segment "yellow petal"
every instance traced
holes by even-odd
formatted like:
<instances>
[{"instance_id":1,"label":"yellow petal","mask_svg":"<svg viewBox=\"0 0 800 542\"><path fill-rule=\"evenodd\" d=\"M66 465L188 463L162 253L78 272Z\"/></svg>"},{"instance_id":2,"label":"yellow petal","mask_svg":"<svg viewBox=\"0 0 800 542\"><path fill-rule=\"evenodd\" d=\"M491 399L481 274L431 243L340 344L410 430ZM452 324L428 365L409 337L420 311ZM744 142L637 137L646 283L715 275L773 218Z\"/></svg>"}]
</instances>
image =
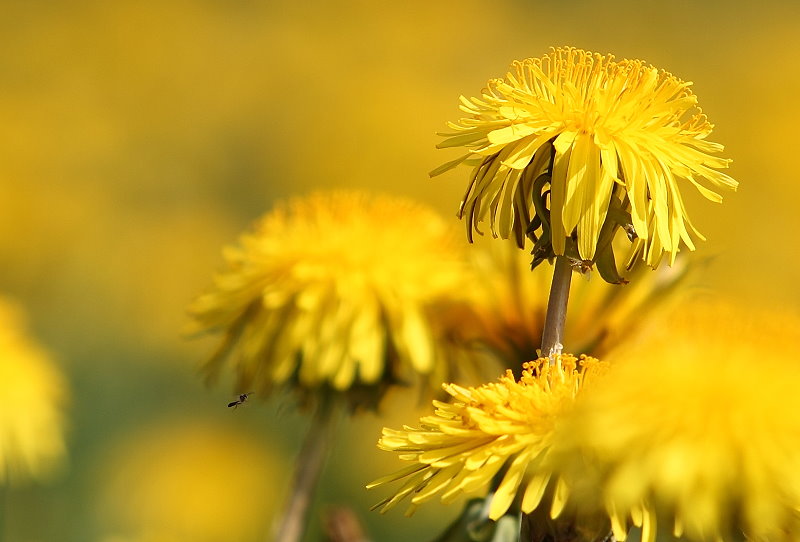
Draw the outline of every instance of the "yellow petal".
<instances>
[{"instance_id":1,"label":"yellow petal","mask_svg":"<svg viewBox=\"0 0 800 542\"><path fill-rule=\"evenodd\" d=\"M532 512L540 503L552 474L548 473L540 473L534 476L528 484L522 500L521 508L523 512L528 513Z\"/></svg>"},{"instance_id":2,"label":"yellow petal","mask_svg":"<svg viewBox=\"0 0 800 542\"><path fill-rule=\"evenodd\" d=\"M493 497L490 507L489 516L491 520L496 520L500 517L507 511L515 497L523 476L530 460L530 453L524 452L515 458L505 475Z\"/></svg>"},{"instance_id":3,"label":"yellow petal","mask_svg":"<svg viewBox=\"0 0 800 542\"><path fill-rule=\"evenodd\" d=\"M642 533L641 538L642 542L655 542L657 531L656 516L655 511L648 507L644 512L642 524Z\"/></svg>"},{"instance_id":4,"label":"yellow petal","mask_svg":"<svg viewBox=\"0 0 800 542\"><path fill-rule=\"evenodd\" d=\"M422 315L416 307L407 306L403 312L403 318L401 332L403 346L407 349L411 363L418 372L423 373L429 372L432 368L434 359L431 344L430 330Z\"/></svg>"},{"instance_id":5,"label":"yellow petal","mask_svg":"<svg viewBox=\"0 0 800 542\"><path fill-rule=\"evenodd\" d=\"M566 188L563 214L564 230L568 235L574 230L585 208L583 204L585 197L587 183L594 184L594 179L590 179L589 168L595 173L599 167L599 155L597 168L592 167L589 163L593 145L591 141L591 136L585 133L579 133L575 140L569 162L566 180Z\"/></svg>"},{"instance_id":6,"label":"yellow petal","mask_svg":"<svg viewBox=\"0 0 800 542\"><path fill-rule=\"evenodd\" d=\"M631 215L634 228L638 237L643 240L648 238L649 230L647 222L647 189L646 180L642 172L637 158L633 150L623 143L619 142L615 145L619 156L619 163L623 171L626 188L631 204Z\"/></svg>"},{"instance_id":7,"label":"yellow petal","mask_svg":"<svg viewBox=\"0 0 800 542\"><path fill-rule=\"evenodd\" d=\"M590 260L594 258L599 233L608 211L611 193L616 178L609 174L605 168L601 168L601 159L602 151L595 145L591 143L583 183L583 193L578 202L584 210L577 224L578 230L578 246L580 255L583 259ZM613 152L606 152L606 156L616 156Z\"/></svg>"},{"instance_id":8,"label":"yellow petal","mask_svg":"<svg viewBox=\"0 0 800 542\"><path fill-rule=\"evenodd\" d=\"M569 489L563 479L559 479L557 482L554 494L550 515L553 520L560 515L567 503L569 496Z\"/></svg>"},{"instance_id":9,"label":"yellow petal","mask_svg":"<svg viewBox=\"0 0 800 542\"><path fill-rule=\"evenodd\" d=\"M577 133L573 132L563 132L554 141L555 154L551 185L551 192L550 196L551 206L550 217L551 221L552 243L555 254L564 255L566 236L570 233L564 228L563 210L566 194L567 174L572 146Z\"/></svg>"},{"instance_id":10,"label":"yellow petal","mask_svg":"<svg viewBox=\"0 0 800 542\"><path fill-rule=\"evenodd\" d=\"M430 499L433 495L443 488L450 484L454 476L461 470L461 465L456 464L441 470L432 475L428 482L426 487L418 492L412 499L412 504L418 504Z\"/></svg>"},{"instance_id":11,"label":"yellow petal","mask_svg":"<svg viewBox=\"0 0 800 542\"><path fill-rule=\"evenodd\" d=\"M620 515L613 502L609 500L606 504L606 508L611 522L612 531L616 539L621 542L625 542L628 532L626 518Z\"/></svg>"},{"instance_id":12,"label":"yellow petal","mask_svg":"<svg viewBox=\"0 0 800 542\"><path fill-rule=\"evenodd\" d=\"M547 131L537 135L529 136L519 142L512 153L503 161L503 164L513 169L522 169L529 165L535 153L542 145L555 136L555 132L551 131Z\"/></svg>"},{"instance_id":13,"label":"yellow petal","mask_svg":"<svg viewBox=\"0 0 800 542\"><path fill-rule=\"evenodd\" d=\"M429 177L434 177L439 175L454 168L462 163L471 156L471 153L468 153L454 160L445 163L439 166L433 170L429 172Z\"/></svg>"},{"instance_id":14,"label":"yellow petal","mask_svg":"<svg viewBox=\"0 0 800 542\"><path fill-rule=\"evenodd\" d=\"M512 124L506 127L489 132L487 136L489 142L495 145L502 144L507 144L518 140L535 133L536 129L525 123L521 123L519 124Z\"/></svg>"}]
</instances>

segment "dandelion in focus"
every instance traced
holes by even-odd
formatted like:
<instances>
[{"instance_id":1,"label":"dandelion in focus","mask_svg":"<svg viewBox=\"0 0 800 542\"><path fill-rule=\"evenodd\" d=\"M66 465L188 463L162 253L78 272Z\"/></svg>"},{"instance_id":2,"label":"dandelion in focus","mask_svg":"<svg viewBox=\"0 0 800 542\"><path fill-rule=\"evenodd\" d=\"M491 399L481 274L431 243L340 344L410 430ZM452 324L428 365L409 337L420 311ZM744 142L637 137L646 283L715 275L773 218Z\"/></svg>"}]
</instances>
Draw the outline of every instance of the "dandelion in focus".
<instances>
[{"instance_id":1,"label":"dandelion in focus","mask_svg":"<svg viewBox=\"0 0 800 542\"><path fill-rule=\"evenodd\" d=\"M484 488L499 472L502 478L491 500L489 518L497 519L506 513L516 498L523 512L531 512L539 505L551 485L551 515L558 516L566 502L568 489L547 465L553 438L561 416L571 408L577 395L606 369L605 364L592 358L562 355L552 365L547 357L526 364L519 382L510 371L496 382L473 388L464 388L453 384L443 386L454 402L447 403L434 400L435 414L420 419L420 427L405 427L401 430L385 429L378 445L381 449L398 453L400 458L413 464L409 467L371 483L370 488L402 480L402 485L393 495L375 506L384 512L408 496L411 501L409 515L420 504L440 493L442 502L450 503L462 494L475 493Z\"/></svg>"},{"instance_id":2,"label":"dandelion in focus","mask_svg":"<svg viewBox=\"0 0 800 542\"><path fill-rule=\"evenodd\" d=\"M452 376L453 366L448 368L434 314L438 308L461 296L464 268L454 235L439 216L423 206L404 199L358 193L318 193L309 197L294 199L265 215L237 246L225 250L226 269L216 277L215 289L197 299L191 307L194 331L224 332L222 344L207 366L210 375L216 375L231 351L236 351L232 361L239 390L253 390L261 396L276 386L289 386L309 396L323 389L347 393L352 402L375 402L387 385L425 381L432 385Z\"/></svg>"},{"instance_id":3,"label":"dandelion in focus","mask_svg":"<svg viewBox=\"0 0 800 542\"><path fill-rule=\"evenodd\" d=\"M527 234L534 242L534 264L561 254L590 263L612 259L611 241L621 226L634 241L628 260L640 258L655 268L665 252L673 262L681 243L693 251L693 237L701 238L686 214L678 179L695 186L702 195L716 203L722 200L716 188L737 188L737 181L717 170L728 167L729 160L715 156L724 146L707 140L713 127L699 108L689 83L636 59L616 61L612 55L603 55L573 48L556 48L543 57L514 62L504 79L491 79L480 98L461 98L460 110L469 115L452 124L438 148L465 147L469 152L431 172L435 176L462 163L474 165L458 215L465 219L469 239L488 216L493 234L506 239L513 236L521 249Z\"/></svg>"},{"instance_id":4,"label":"dandelion in focus","mask_svg":"<svg viewBox=\"0 0 800 542\"><path fill-rule=\"evenodd\" d=\"M0 396L0 484L14 483L30 479L40 480L46 478L63 459L65 454L63 409L67 396L66 384L62 375L52 361L49 354L27 336L20 311L7 301L0 299Z\"/></svg>"},{"instance_id":5,"label":"dandelion in focus","mask_svg":"<svg viewBox=\"0 0 800 542\"><path fill-rule=\"evenodd\" d=\"M617 540L624 541L631 523L643 528L642 541L653 542L658 528L672 529L675 535L692 541L739 540L743 534L748 540L796 540L800 535L800 395L800 359L794 354L800 341L800 318L791 314L752 314L713 303L679 311L666 325L655 326L647 337L608 356L615 364L602 383L583 394L564 425L559 441L564 447L552 456L573 487L586 505L602 505L610 517ZM576 457L592 458L587 462L576 461Z\"/></svg>"}]
</instances>

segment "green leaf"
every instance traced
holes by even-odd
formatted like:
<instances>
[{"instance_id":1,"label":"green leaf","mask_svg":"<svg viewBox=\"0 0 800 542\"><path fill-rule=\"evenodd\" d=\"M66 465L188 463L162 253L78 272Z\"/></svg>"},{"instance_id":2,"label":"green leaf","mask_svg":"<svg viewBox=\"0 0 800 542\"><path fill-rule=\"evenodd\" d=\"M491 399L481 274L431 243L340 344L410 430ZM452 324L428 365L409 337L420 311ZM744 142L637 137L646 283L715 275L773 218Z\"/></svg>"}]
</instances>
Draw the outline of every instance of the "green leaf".
<instances>
[{"instance_id":1,"label":"green leaf","mask_svg":"<svg viewBox=\"0 0 800 542\"><path fill-rule=\"evenodd\" d=\"M607 282L613 284L626 284L628 281L621 277L618 272L612 245L613 244L609 243L597 253L595 261L596 267L602 278Z\"/></svg>"}]
</instances>

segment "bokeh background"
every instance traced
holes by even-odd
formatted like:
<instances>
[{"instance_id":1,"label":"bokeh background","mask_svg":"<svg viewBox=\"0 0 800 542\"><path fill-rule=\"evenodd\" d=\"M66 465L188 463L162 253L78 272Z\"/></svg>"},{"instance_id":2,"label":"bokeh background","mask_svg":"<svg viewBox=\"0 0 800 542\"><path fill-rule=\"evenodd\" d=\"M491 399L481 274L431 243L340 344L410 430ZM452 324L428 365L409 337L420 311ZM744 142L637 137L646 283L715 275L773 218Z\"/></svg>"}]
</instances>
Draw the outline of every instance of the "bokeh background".
<instances>
[{"instance_id":1,"label":"bokeh background","mask_svg":"<svg viewBox=\"0 0 800 542\"><path fill-rule=\"evenodd\" d=\"M66 408L68 458L50 478L3 489L4 541L262 541L284 494L293 453L298 448L306 419L280 398L233 411L224 407L234 391L226 384L208 390L195 373L212 343L181 337L187 302L209 285L212 272L221 266L220 250L278 199L322 188L355 187L415 197L453 217L464 186L465 170L429 180L426 172L455 155L433 149L446 120L456 119L458 94L477 94L489 77L502 76L511 60L544 54L550 46L571 45L623 57L642 58L694 83L702 108L717 126L713 139L724 144L741 189L718 206L689 197L689 212L708 240L699 247L709 259L696 281L749 304L799 307L798 246L800 182L797 162L800 114L800 3L792 1L559 1L260 2L253 0L2 1L0 38L0 291L25 309L31 334L49 351L63 373L71 399ZM363 484L396 468L395 459L374 448L381 426L412 422L415 399L394 393L380 415L365 414L343 429L317 501L321 508L335 504L351 506L374 541L429 539L458 509L427 505L411 520L397 511L382 517L367 510L381 496L364 491ZM40 399L33 395L13 407L23 410ZM316 522L307 539L320 538Z\"/></svg>"}]
</instances>

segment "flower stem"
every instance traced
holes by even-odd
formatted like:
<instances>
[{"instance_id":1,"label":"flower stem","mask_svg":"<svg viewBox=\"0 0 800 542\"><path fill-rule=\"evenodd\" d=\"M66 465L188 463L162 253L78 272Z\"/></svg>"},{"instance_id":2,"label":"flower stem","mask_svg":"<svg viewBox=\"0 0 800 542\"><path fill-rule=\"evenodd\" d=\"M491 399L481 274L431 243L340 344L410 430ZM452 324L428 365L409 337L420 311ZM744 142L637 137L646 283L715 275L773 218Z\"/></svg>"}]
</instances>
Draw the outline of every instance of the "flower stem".
<instances>
[{"instance_id":1,"label":"flower stem","mask_svg":"<svg viewBox=\"0 0 800 542\"><path fill-rule=\"evenodd\" d=\"M541 355L550 357L550 364L555 363L555 356L562 353L565 322L572 274L572 265L565 256L557 256L550 290L541 346ZM530 514L523 514L521 523L520 542L617 542L612 532L597 536L596 533L588 534L591 530L584 534L571 523L563 523L563 519L554 521L547 517L541 517L541 510L536 510Z\"/></svg>"},{"instance_id":2,"label":"flower stem","mask_svg":"<svg viewBox=\"0 0 800 542\"><path fill-rule=\"evenodd\" d=\"M311 425L296 460L294 477L289 498L283 515L274 533L273 541L278 542L299 542L303 536L308 523L308 516L312 500L329 450L331 446L338 419L338 411L334 401L323 399L317 406Z\"/></svg>"},{"instance_id":3,"label":"flower stem","mask_svg":"<svg viewBox=\"0 0 800 542\"><path fill-rule=\"evenodd\" d=\"M7 485L8 481L8 472L6 472L6 479L2 482L0 482L0 542L2 542L6 539L7 519L7 510L9 503L8 494L9 490Z\"/></svg>"},{"instance_id":4,"label":"flower stem","mask_svg":"<svg viewBox=\"0 0 800 542\"><path fill-rule=\"evenodd\" d=\"M366 536L364 528L355 513L351 508L341 506L329 509L326 514L324 525L324 529L328 542L369 542L369 538Z\"/></svg>"},{"instance_id":5,"label":"flower stem","mask_svg":"<svg viewBox=\"0 0 800 542\"><path fill-rule=\"evenodd\" d=\"M546 357L561 353L563 346L563 338L572 272L572 267L568 259L564 256L557 256L554 268L553 277L548 301L547 310L543 331L541 347L541 356ZM550 363L555 363L552 357Z\"/></svg>"}]
</instances>

